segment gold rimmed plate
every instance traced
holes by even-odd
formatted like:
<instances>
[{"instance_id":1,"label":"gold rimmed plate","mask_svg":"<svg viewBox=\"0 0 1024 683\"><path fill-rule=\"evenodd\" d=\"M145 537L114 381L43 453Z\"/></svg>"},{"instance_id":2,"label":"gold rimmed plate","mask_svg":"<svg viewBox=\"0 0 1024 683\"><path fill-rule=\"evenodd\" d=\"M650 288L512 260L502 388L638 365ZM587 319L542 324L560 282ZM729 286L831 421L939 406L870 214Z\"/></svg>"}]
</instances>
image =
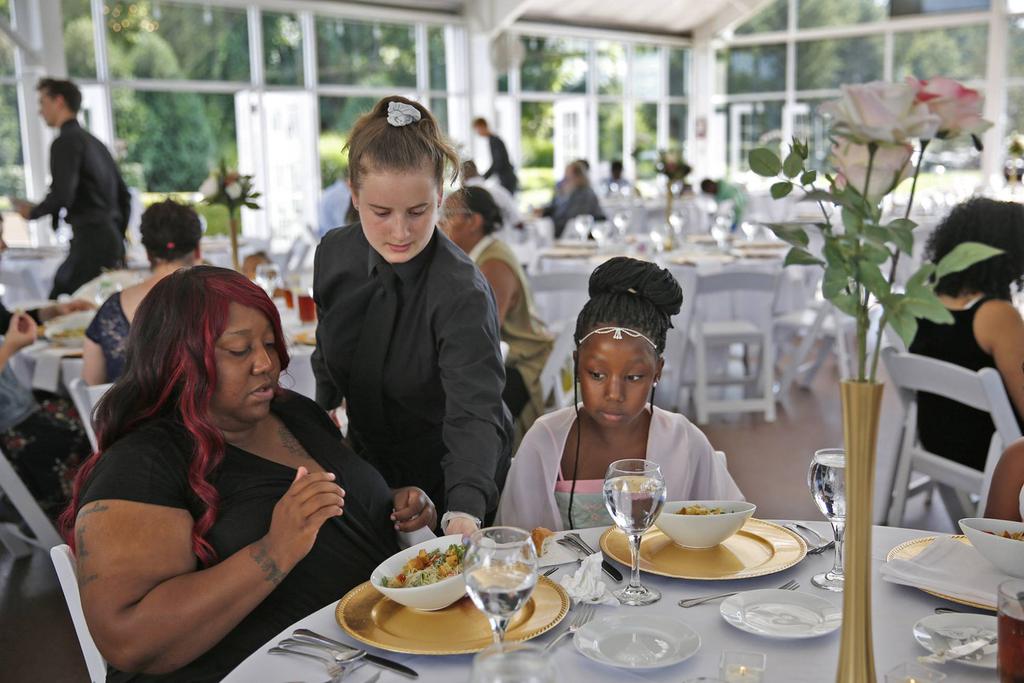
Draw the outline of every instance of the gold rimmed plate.
<instances>
[{"instance_id":1,"label":"gold rimmed plate","mask_svg":"<svg viewBox=\"0 0 1024 683\"><path fill-rule=\"evenodd\" d=\"M936 540L938 536L929 536L907 541L891 549L885 558L887 563L896 559L909 560L915 557ZM991 612L996 611L992 606L922 588L911 586L924 592L952 602ZM970 540L964 535L953 535L953 539L970 546Z\"/></svg>"},{"instance_id":2,"label":"gold rimmed plate","mask_svg":"<svg viewBox=\"0 0 1024 683\"><path fill-rule=\"evenodd\" d=\"M492 644L491 629L485 617L466 596L443 610L427 612L406 607L383 596L368 581L354 588L339 601L336 610L336 622L352 637L370 646L398 653L429 655L451 655L477 653ZM511 620L506 635L507 641L525 641L536 637L555 627L567 614L570 606L569 596L561 586L544 577L539 577L530 600Z\"/></svg>"},{"instance_id":3,"label":"gold rimmed plate","mask_svg":"<svg viewBox=\"0 0 1024 683\"><path fill-rule=\"evenodd\" d=\"M738 532L717 546L703 549L685 548L678 545L658 529L652 529L643 535L640 550L640 570L648 573L675 578L698 580L728 580L758 577L782 571L796 565L807 555L807 543L797 534L775 524L751 517ZM603 534L600 542L602 550L610 557L627 566L632 564L628 540L623 532L613 526Z\"/></svg>"}]
</instances>

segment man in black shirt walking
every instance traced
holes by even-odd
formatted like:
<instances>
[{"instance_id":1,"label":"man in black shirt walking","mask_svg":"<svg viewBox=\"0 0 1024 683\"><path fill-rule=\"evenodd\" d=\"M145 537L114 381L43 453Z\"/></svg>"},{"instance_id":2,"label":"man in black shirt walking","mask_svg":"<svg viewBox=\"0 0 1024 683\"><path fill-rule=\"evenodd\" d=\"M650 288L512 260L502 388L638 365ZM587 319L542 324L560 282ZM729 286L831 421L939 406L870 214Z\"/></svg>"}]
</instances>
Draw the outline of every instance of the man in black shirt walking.
<instances>
[{"instance_id":1,"label":"man in black shirt walking","mask_svg":"<svg viewBox=\"0 0 1024 683\"><path fill-rule=\"evenodd\" d=\"M83 284L99 275L103 269L121 267L124 259L124 238L130 211L130 194L108 149L95 137L80 127L76 117L81 105L82 95L77 86L69 81L44 78L38 83L40 113L48 126L59 129L59 136L53 141L50 151L51 185L46 198L36 206L24 201L16 201L17 211L26 219L33 220L48 215L52 217L52 225L56 230L61 209L66 209L65 218L74 231L69 254L56 273L50 297L73 292Z\"/></svg>"},{"instance_id":2,"label":"man in black shirt walking","mask_svg":"<svg viewBox=\"0 0 1024 683\"><path fill-rule=\"evenodd\" d=\"M496 175L501 185L512 195L517 191L518 181L506 147L501 138L492 133L485 118L476 118L473 122L474 129L479 135L488 139L491 156L491 166L482 176L489 179L492 175Z\"/></svg>"}]
</instances>

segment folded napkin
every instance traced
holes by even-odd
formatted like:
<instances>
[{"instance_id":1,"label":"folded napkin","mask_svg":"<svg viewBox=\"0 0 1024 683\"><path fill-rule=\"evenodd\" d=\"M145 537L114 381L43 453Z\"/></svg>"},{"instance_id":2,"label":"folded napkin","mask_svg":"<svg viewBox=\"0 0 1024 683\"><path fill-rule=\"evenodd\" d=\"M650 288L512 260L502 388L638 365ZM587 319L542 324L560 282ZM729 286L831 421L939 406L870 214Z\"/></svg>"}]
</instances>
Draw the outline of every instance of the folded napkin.
<instances>
[{"instance_id":1,"label":"folded napkin","mask_svg":"<svg viewBox=\"0 0 1024 683\"><path fill-rule=\"evenodd\" d=\"M584 559L579 569L571 576L562 576L560 582L574 602L609 605L615 606L620 604L601 579L601 573L602 553L595 553Z\"/></svg>"},{"instance_id":2,"label":"folded napkin","mask_svg":"<svg viewBox=\"0 0 1024 683\"><path fill-rule=\"evenodd\" d=\"M559 545L555 540L558 536L553 536L550 541L544 544L544 553L538 557L538 567L543 568L565 564L574 563L581 555Z\"/></svg>"},{"instance_id":3,"label":"folded napkin","mask_svg":"<svg viewBox=\"0 0 1024 683\"><path fill-rule=\"evenodd\" d=\"M80 348L53 347L40 350L35 355L35 366L32 384L34 389L45 391L52 393L57 393L60 385L61 361L65 356L81 356L82 352Z\"/></svg>"},{"instance_id":4,"label":"folded napkin","mask_svg":"<svg viewBox=\"0 0 1024 683\"><path fill-rule=\"evenodd\" d=\"M1000 572L972 546L947 536L937 538L915 557L907 560L895 559L881 566L881 576L887 581L940 593L988 606L996 610L996 594L998 585L1011 577Z\"/></svg>"}]
</instances>

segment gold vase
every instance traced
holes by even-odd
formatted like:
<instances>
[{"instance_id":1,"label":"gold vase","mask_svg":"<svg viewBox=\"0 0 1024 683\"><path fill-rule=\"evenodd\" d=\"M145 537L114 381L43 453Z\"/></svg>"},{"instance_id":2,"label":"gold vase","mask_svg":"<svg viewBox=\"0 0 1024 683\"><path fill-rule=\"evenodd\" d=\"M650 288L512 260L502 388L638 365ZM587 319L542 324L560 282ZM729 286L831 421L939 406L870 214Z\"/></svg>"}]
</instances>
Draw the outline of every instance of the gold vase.
<instances>
[{"instance_id":1,"label":"gold vase","mask_svg":"<svg viewBox=\"0 0 1024 683\"><path fill-rule=\"evenodd\" d=\"M240 271L240 267L238 243L238 235L239 229L237 216L234 212L229 210L229 224L230 244L233 268L237 271Z\"/></svg>"},{"instance_id":2,"label":"gold vase","mask_svg":"<svg viewBox=\"0 0 1024 683\"><path fill-rule=\"evenodd\" d=\"M670 224L670 219L673 208L674 196L672 188L672 182L670 179L667 185L666 199L665 218L666 225Z\"/></svg>"},{"instance_id":3,"label":"gold vase","mask_svg":"<svg viewBox=\"0 0 1024 683\"><path fill-rule=\"evenodd\" d=\"M871 563L872 501L879 417L884 384L844 380L840 386L844 430L846 519L844 553L843 617L839 661L836 677L837 683L876 683L874 662L872 634Z\"/></svg>"}]
</instances>

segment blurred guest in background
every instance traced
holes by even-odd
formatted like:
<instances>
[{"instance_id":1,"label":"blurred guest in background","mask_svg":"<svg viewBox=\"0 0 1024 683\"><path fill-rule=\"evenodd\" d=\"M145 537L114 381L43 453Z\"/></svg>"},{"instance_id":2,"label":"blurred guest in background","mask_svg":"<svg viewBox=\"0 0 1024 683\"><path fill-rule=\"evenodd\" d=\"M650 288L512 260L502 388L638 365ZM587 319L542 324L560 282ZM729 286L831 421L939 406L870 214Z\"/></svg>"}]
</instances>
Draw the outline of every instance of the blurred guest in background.
<instances>
[{"instance_id":1,"label":"blurred guest in background","mask_svg":"<svg viewBox=\"0 0 1024 683\"><path fill-rule=\"evenodd\" d=\"M506 147L502 139L493 133L490 129L486 119L479 117L473 121L473 127L477 134L488 139L491 158L491 167L482 175L487 179L496 176L503 187L511 194L515 194L518 187L518 181Z\"/></svg>"},{"instance_id":2,"label":"blurred guest in background","mask_svg":"<svg viewBox=\"0 0 1024 683\"><path fill-rule=\"evenodd\" d=\"M1024 439L1018 439L1005 450L993 474L985 510L985 517L1021 522L1024 517Z\"/></svg>"},{"instance_id":3,"label":"blurred guest in background","mask_svg":"<svg viewBox=\"0 0 1024 683\"><path fill-rule=\"evenodd\" d=\"M501 213L501 225L497 227L509 229L522 227L522 219L513 196L502 186L496 182L487 180L480 175L474 161L465 161L462 166L462 179L464 187L480 187L486 190L497 206Z\"/></svg>"},{"instance_id":4,"label":"blurred guest in background","mask_svg":"<svg viewBox=\"0 0 1024 683\"><path fill-rule=\"evenodd\" d=\"M29 221L50 215L53 229L58 228L61 209L66 209L65 218L74 231L68 256L56 272L50 298L74 292L79 287L100 274L101 270L119 267L124 259L124 237L130 213L131 196L110 153L104 144L81 127L76 118L82 102L81 91L70 81L44 78L38 84L40 114L48 126L60 130L50 149L51 186L46 198L36 206L21 200L16 201L16 210Z\"/></svg>"},{"instance_id":5,"label":"blurred guest in background","mask_svg":"<svg viewBox=\"0 0 1024 683\"><path fill-rule=\"evenodd\" d=\"M556 191L551 203L540 211L541 215L549 217L553 220L556 239L561 237L569 220L581 215L591 215L596 220L604 220L605 216L599 201L590 183L586 167L578 160L567 165L561 188Z\"/></svg>"},{"instance_id":6,"label":"blurred guest in background","mask_svg":"<svg viewBox=\"0 0 1024 683\"><path fill-rule=\"evenodd\" d=\"M603 182L603 191L605 195L628 195L632 189L632 184L623 177L623 161L615 159L610 163L610 177Z\"/></svg>"},{"instance_id":7,"label":"blurred guest in background","mask_svg":"<svg viewBox=\"0 0 1024 683\"><path fill-rule=\"evenodd\" d=\"M347 216L351 208L351 194L348 185L347 178L340 178L323 190L318 210L319 220L319 235L321 239L328 230L348 224Z\"/></svg>"},{"instance_id":8,"label":"blurred guest in background","mask_svg":"<svg viewBox=\"0 0 1024 683\"><path fill-rule=\"evenodd\" d=\"M723 179L717 181L707 178L702 181L700 186L703 193L713 197L720 205L728 202L732 202L733 212L733 228L741 222L746 208L747 197L744 191L740 186L730 183Z\"/></svg>"}]
</instances>

